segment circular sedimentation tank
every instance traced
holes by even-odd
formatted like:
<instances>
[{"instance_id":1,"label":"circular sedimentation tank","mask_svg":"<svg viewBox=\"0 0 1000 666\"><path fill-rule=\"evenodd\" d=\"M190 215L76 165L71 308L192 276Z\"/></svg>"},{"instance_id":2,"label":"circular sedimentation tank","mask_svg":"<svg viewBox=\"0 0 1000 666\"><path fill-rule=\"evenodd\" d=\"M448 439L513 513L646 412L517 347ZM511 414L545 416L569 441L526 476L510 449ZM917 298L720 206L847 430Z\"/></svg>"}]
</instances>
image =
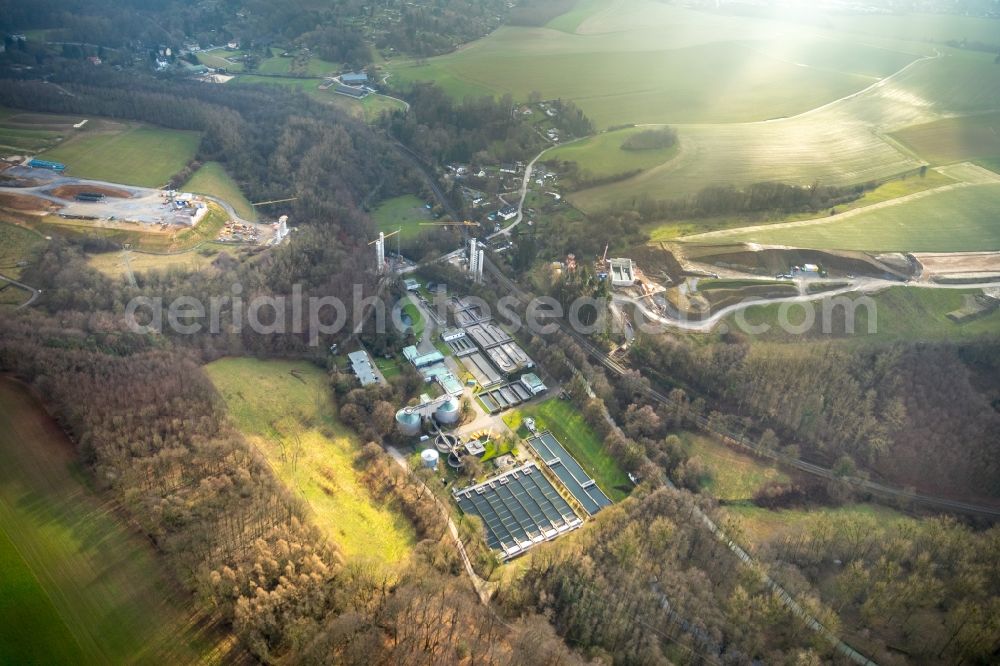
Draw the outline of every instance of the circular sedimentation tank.
<instances>
[{"instance_id":1,"label":"circular sedimentation tank","mask_svg":"<svg viewBox=\"0 0 1000 666\"><path fill-rule=\"evenodd\" d=\"M440 453L445 454L451 453L454 448L458 445L459 441L457 436L451 434L441 433L435 439L435 446Z\"/></svg>"},{"instance_id":2,"label":"circular sedimentation tank","mask_svg":"<svg viewBox=\"0 0 1000 666\"><path fill-rule=\"evenodd\" d=\"M421 430L421 420L420 415L410 408L407 407L399 410L396 414L397 427L400 433L410 436L416 436L420 434Z\"/></svg>"}]
</instances>

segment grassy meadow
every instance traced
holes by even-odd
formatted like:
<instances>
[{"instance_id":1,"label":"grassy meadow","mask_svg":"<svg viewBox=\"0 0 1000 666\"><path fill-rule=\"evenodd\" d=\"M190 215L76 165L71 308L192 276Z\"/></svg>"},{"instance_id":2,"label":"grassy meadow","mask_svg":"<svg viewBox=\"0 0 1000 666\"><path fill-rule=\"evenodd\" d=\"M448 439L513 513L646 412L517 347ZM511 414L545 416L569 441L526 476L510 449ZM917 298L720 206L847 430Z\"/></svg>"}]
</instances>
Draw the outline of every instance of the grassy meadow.
<instances>
[{"instance_id":1,"label":"grassy meadow","mask_svg":"<svg viewBox=\"0 0 1000 666\"><path fill-rule=\"evenodd\" d=\"M545 155L545 161L562 161L575 162L583 172L594 178L603 178L650 168L667 162L678 153L678 146L646 150L626 150L621 146L630 136L642 131L644 128L630 128L599 134L592 137L553 149Z\"/></svg>"},{"instance_id":2,"label":"grassy meadow","mask_svg":"<svg viewBox=\"0 0 1000 666\"><path fill-rule=\"evenodd\" d=\"M72 139L40 155L45 159L67 164L67 176L78 177L148 187L161 187L194 157L200 140L200 132L175 130L145 126L125 126L116 131L82 131Z\"/></svg>"},{"instance_id":3,"label":"grassy meadow","mask_svg":"<svg viewBox=\"0 0 1000 666\"><path fill-rule=\"evenodd\" d=\"M784 223L818 218L824 211L816 212L806 211L792 214L735 215L654 222L647 227L651 243L673 240L688 235L720 231L755 225ZM857 200L836 206L834 211L841 213L943 186L955 184L958 180L931 168L922 176L911 174L888 180L871 190L867 191Z\"/></svg>"},{"instance_id":4,"label":"grassy meadow","mask_svg":"<svg viewBox=\"0 0 1000 666\"><path fill-rule=\"evenodd\" d=\"M187 272L201 270L210 266L212 261L217 257L217 252L209 254L196 250L177 254L149 254L138 252L130 252L128 264L134 274L147 273L151 271L164 271L179 270ZM125 262L121 252L106 252L88 256L87 264L111 278L123 279L127 276Z\"/></svg>"},{"instance_id":5,"label":"grassy meadow","mask_svg":"<svg viewBox=\"0 0 1000 666\"><path fill-rule=\"evenodd\" d=\"M181 188L185 191L215 196L232 205L238 215L244 219L255 221L257 217L256 209L252 206L237 184L228 173L223 165L217 162L205 162Z\"/></svg>"},{"instance_id":6,"label":"grassy meadow","mask_svg":"<svg viewBox=\"0 0 1000 666\"><path fill-rule=\"evenodd\" d=\"M822 249L882 251L949 252L1000 250L1000 220L995 212L1000 209L1000 183L967 186L861 213L845 219L800 226L791 226L743 232L737 230L719 239L729 242L750 242Z\"/></svg>"},{"instance_id":7,"label":"grassy meadow","mask_svg":"<svg viewBox=\"0 0 1000 666\"><path fill-rule=\"evenodd\" d=\"M10 277L16 278L20 275L21 269L17 264L28 259L33 249L45 242L43 236L36 231L10 223L0 221L0 273Z\"/></svg>"},{"instance_id":8,"label":"grassy meadow","mask_svg":"<svg viewBox=\"0 0 1000 666\"><path fill-rule=\"evenodd\" d=\"M821 339L838 339L847 344L878 344L900 340L926 342L972 340L997 337L1000 333L1000 310L971 321L956 323L947 317L948 313L962 308L968 298L982 291L977 289L941 289L897 286L867 296L874 302L873 310L859 306L855 312L854 335L844 335L841 327L831 327L831 333L822 333L822 305L816 305L816 323L806 335L794 335L777 328L779 305L756 305L746 309L742 315L747 323L753 326L769 324L771 329L751 337L759 340L809 343ZM794 326L803 320L802 308L796 307L789 311L789 320ZM731 317L726 321L731 330L740 330L735 320ZM870 321L875 332L869 334ZM847 294L851 299L858 294Z\"/></svg>"},{"instance_id":9,"label":"grassy meadow","mask_svg":"<svg viewBox=\"0 0 1000 666\"><path fill-rule=\"evenodd\" d=\"M752 499L757 490L769 482L789 482L789 477L778 469L755 458L701 434L687 432L679 435L690 458L697 458L709 472L702 490L716 499L734 501Z\"/></svg>"},{"instance_id":10,"label":"grassy meadow","mask_svg":"<svg viewBox=\"0 0 1000 666\"><path fill-rule=\"evenodd\" d=\"M26 112L0 107L0 154L35 154L51 148L78 131L72 126L83 120L84 116L66 116L46 113Z\"/></svg>"},{"instance_id":11,"label":"grassy meadow","mask_svg":"<svg viewBox=\"0 0 1000 666\"><path fill-rule=\"evenodd\" d=\"M360 100L352 98L329 91L327 97L329 102L354 117L370 123L374 122L386 112L398 109L406 109L405 104L399 100L383 95L371 94Z\"/></svg>"},{"instance_id":12,"label":"grassy meadow","mask_svg":"<svg viewBox=\"0 0 1000 666\"><path fill-rule=\"evenodd\" d=\"M118 519L114 502L93 493L87 485L86 473L78 467L73 445L24 388L11 380L0 378L0 561L4 574L0 579L0 663L18 664L101 663L222 663L232 640L201 616L179 584L167 576L151 544Z\"/></svg>"},{"instance_id":13,"label":"grassy meadow","mask_svg":"<svg viewBox=\"0 0 1000 666\"><path fill-rule=\"evenodd\" d=\"M309 363L293 361L264 361L247 358L225 358L209 364L206 370L225 402L234 423L269 462L278 478L310 507L313 521L341 550L350 561L367 561L390 567L406 562L416 539L413 528L401 514L375 501L363 485L353 463L361 445L355 435L337 421L323 371Z\"/></svg>"},{"instance_id":14,"label":"grassy meadow","mask_svg":"<svg viewBox=\"0 0 1000 666\"><path fill-rule=\"evenodd\" d=\"M523 418L534 417L539 431L548 430L556 437L608 495L613 501L620 501L626 497L632 484L613 456L605 449L602 441L584 420L578 409L570 401L553 398L508 413L504 418L509 427L523 436L531 434L522 426Z\"/></svg>"},{"instance_id":15,"label":"grassy meadow","mask_svg":"<svg viewBox=\"0 0 1000 666\"><path fill-rule=\"evenodd\" d=\"M841 519L849 519L853 517L872 517L883 523L914 520L893 509L875 504L850 504L838 507L820 507L773 510L754 506L728 506L723 509L724 514L734 519L735 535L737 540L751 551L767 542L777 538L784 533L794 534L815 525Z\"/></svg>"},{"instance_id":16,"label":"grassy meadow","mask_svg":"<svg viewBox=\"0 0 1000 666\"><path fill-rule=\"evenodd\" d=\"M387 234L402 229L399 235L402 241L408 241L433 228L421 226L421 223L434 221L429 209L425 209L425 200L413 195L404 195L383 201L372 211L371 215L376 225L377 230ZM386 243L394 243L394 237Z\"/></svg>"}]
</instances>

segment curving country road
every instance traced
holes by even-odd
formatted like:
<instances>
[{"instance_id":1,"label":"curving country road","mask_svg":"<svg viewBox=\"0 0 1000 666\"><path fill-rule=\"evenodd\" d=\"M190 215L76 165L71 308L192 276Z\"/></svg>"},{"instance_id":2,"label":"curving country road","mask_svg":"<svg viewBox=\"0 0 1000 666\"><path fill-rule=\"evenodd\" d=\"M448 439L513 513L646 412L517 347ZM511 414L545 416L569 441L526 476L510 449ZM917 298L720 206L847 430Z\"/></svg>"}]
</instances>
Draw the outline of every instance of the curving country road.
<instances>
[{"instance_id":1,"label":"curving country road","mask_svg":"<svg viewBox=\"0 0 1000 666\"><path fill-rule=\"evenodd\" d=\"M19 305L16 309L20 309L28 307L34 303L42 292L35 288L7 276L0 274L0 280L6 281L8 283L25 290L31 294L29 300Z\"/></svg>"}]
</instances>

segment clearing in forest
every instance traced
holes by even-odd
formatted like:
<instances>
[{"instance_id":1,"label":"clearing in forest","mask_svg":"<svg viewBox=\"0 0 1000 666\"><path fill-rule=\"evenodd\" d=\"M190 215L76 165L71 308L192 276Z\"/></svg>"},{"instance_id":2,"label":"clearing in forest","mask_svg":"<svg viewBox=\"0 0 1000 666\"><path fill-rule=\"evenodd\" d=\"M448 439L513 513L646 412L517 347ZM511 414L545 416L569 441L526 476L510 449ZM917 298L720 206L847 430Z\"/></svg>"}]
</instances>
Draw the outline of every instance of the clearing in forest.
<instances>
[{"instance_id":1,"label":"clearing in forest","mask_svg":"<svg viewBox=\"0 0 1000 666\"><path fill-rule=\"evenodd\" d=\"M370 562L391 567L405 564L416 541L414 529L402 514L374 500L365 486L354 464L361 445L356 436L337 420L324 372L310 363L295 361L265 361L248 358L224 358L209 364L205 369L224 400L235 424L265 457L278 477L292 493L308 502L314 522L340 549L349 561Z\"/></svg>"}]
</instances>

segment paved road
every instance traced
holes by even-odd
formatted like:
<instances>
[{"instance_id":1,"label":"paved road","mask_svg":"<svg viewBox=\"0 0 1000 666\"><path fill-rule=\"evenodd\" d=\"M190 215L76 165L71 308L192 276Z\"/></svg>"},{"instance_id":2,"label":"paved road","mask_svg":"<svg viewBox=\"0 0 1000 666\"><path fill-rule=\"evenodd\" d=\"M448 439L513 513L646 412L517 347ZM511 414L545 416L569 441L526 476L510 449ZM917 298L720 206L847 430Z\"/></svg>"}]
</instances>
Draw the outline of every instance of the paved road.
<instances>
[{"instance_id":1,"label":"paved road","mask_svg":"<svg viewBox=\"0 0 1000 666\"><path fill-rule=\"evenodd\" d=\"M632 305L649 321L670 328L693 331L710 331L723 319L732 314L756 305L811 302L852 293L873 293L890 287L899 286L934 289L967 289L1000 287L1000 281L990 281L978 283L944 284L921 282L905 282L867 277L848 280L835 279L836 282L846 282L845 286L839 288L813 294L803 293L803 288L808 281L800 281L800 294L793 296L767 299L759 298L751 298L723 308L702 319L690 319L674 316L664 316L651 309L644 300L620 294L613 294L612 299L615 303ZM748 279L758 279L760 277L748 274L740 277Z\"/></svg>"},{"instance_id":2,"label":"paved road","mask_svg":"<svg viewBox=\"0 0 1000 666\"><path fill-rule=\"evenodd\" d=\"M459 554L476 593L483 604L488 605L493 593L493 590L490 583L480 577L475 571L459 534L458 528L452 519L448 509L426 485L419 478L412 476L413 480L423 486L434 499L447 523L449 533L456 545ZM410 468L406 459L399 450L389 445L386 450L396 463L405 470L409 472Z\"/></svg>"},{"instance_id":3,"label":"paved road","mask_svg":"<svg viewBox=\"0 0 1000 666\"><path fill-rule=\"evenodd\" d=\"M31 294L29 300L15 308L20 309L31 306L37 299L42 291L9 277L0 274L0 279L22 289L26 290Z\"/></svg>"}]
</instances>

